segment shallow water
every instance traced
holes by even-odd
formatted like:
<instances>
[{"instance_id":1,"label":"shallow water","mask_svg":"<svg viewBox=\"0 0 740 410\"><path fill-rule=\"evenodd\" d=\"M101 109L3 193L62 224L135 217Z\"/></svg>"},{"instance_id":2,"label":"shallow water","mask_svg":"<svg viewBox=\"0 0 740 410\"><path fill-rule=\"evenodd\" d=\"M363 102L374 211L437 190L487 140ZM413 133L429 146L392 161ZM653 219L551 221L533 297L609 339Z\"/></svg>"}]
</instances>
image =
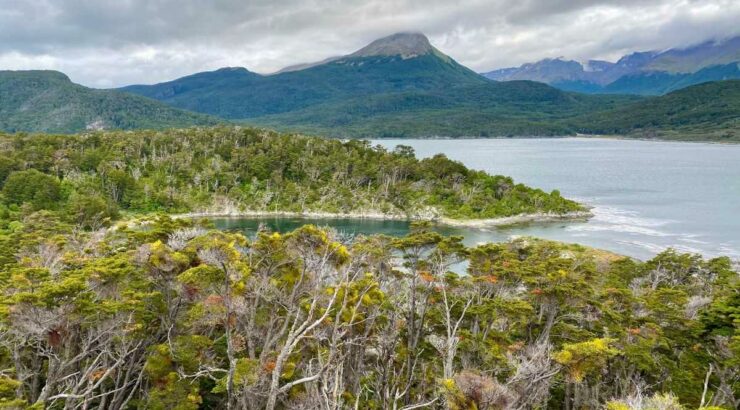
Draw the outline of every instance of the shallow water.
<instances>
[{"instance_id":1,"label":"shallow water","mask_svg":"<svg viewBox=\"0 0 740 410\"><path fill-rule=\"evenodd\" d=\"M439 228L443 233L463 235L468 246L482 242L506 240L516 235L528 235L598 247L645 260L668 247L709 256L726 255L740 259L740 145L730 145L579 138L554 139L387 140L372 141L390 148L400 144L412 146L420 158L442 152L472 168L510 176L519 182L548 191L559 188L562 195L590 205L595 216L587 222L535 224L487 230L452 228ZM277 231L288 231L307 222L331 226L348 233L383 233L391 235L401 235L408 231L408 223L401 221L354 220L303 220L294 218L272 219L260 220ZM216 220L218 227L253 231L260 221L251 219Z\"/></svg>"}]
</instances>

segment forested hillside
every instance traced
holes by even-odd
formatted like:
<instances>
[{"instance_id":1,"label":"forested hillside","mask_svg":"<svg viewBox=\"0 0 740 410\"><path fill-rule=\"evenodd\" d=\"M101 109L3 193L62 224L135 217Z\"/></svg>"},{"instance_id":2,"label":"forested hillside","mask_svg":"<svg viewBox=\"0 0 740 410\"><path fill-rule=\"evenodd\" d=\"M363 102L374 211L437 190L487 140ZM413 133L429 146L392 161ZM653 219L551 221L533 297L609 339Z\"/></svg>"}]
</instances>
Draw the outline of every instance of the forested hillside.
<instances>
[{"instance_id":1,"label":"forested hillside","mask_svg":"<svg viewBox=\"0 0 740 410\"><path fill-rule=\"evenodd\" d=\"M69 133L100 129L128 129L182 127L196 125L215 125L224 121L206 115L179 110L153 100L116 91L106 90L96 90L72 83L66 75L53 71L0 71L0 130L11 132L19 131L40 132L56 132Z\"/></svg>"},{"instance_id":2,"label":"forested hillside","mask_svg":"<svg viewBox=\"0 0 740 410\"><path fill-rule=\"evenodd\" d=\"M0 265L0 406L7 408L50 408L243 409L392 408L475 409L561 408L654 409L712 408L735 409L738 405L740 354L738 277L727 258L708 260L668 251L644 263L584 248L527 239L466 249L456 237L443 237L419 225L403 239L378 236L348 238L309 225L287 234L263 232L253 239L166 217L117 224L115 229L85 230L46 211L28 212L22 219L3 226ZM467 276L449 272L450 265L468 260Z\"/></svg>"},{"instance_id":3,"label":"forested hillside","mask_svg":"<svg viewBox=\"0 0 740 410\"><path fill-rule=\"evenodd\" d=\"M159 100L175 107L215 115L232 120L285 130L305 132L334 137L427 137L559 135L572 133L556 120L610 108L636 100L628 96L591 96L568 93L544 84L528 81L497 83L475 73L433 47L422 34L400 33L376 41L352 54L311 65L267 75L253 73L243 68L224 68L216 71L199 73L159 84L127 86L120 90Z\"/></svg>"},{"instance_id":4,"label":"forested hillside","mask_svg":"<svg viewBox=\"0 0 740 410\"><path fill-rule=\"evenodd\" d=\"M229 121L293 132L343 138L385 138L561 136L582 133L667 138L732 141L739 141L737 120L740 116L738 80L728 80L688 87L666 95L648 98L624 95L589 95L563 91L545 84L532 81L491 81L459 64L433 47L423 35L416 33L400 33L376 41L352 54L267 75L253 73L243 68L227 68L195 74L164 83L124 87L120 91L90 89L73 83L62 73L48 71L0 72L0 130L68 133L101 129L158 129L196 125L212 125ZM737 63L709 67L692 74L643 72L624 75L609 92L619 93L634 87L664 92L696 82L732 77L737 71ZM558 71L572 68L573 64L557 60L548 60ZM643 61L643 54L634 54L628 60ZM533 65L532 72L541 71Z\"/></svg>"},{"instance_id":5,"label":"forested hillside","mask_svg":"<svg viewBox=\"0 0 740 410\"><path fill-rule=\"evenodd\" d=\"M615 134L640 137L653 137L689 140L693 139L723 141L740 141L740 80L727 80L696 85L670 93L664 96L654 97L620 107L575 118L571 123L581 132L600 134Z\"/></svg>"},{"instance_id":6,"label":"forested hillside","mask_svg":"<svg viewBox=\"0 0 740 410\"><path fill-rule=\"evenodd\" d=\"M135 212L246 211L326 212L344 214L375 214L407 218L492 218L535 213L562 214L583 209L579 204L563 198L556 192L548 193L516 183L509 178L472 170L441 155L421 160L416 159L411 148L401 146L392 151L357 140L347 142L287 134L249 128L222 127L163 131L105 132L67 136L18 134L0 136L0 184L6 205L11 212L54 208L79 223L91 224L99 222L96 218L113 218L121 211Z\"/></svg>"},{"instance_id":7,"label":"forested hillside","mask_svg":"<svg viewBox=\"0 0 740 410\"><path fill-rule=\"evenodd\" d=\"M600 110L606 110L626 105L639 99L631 96L589 96L562 92L544 84L528 81L492 82L466 87L458 86L441 88L429 91L419 91L377 95L318 105L288 113L264 116L250 119L244 122L279 129L339 137L368 138L398 137L403 138L454 137L551 136L560 136L574 133L573 128L561 120Z\"/></svg>"},{"instance_id":8,"label":"forested hillside","mask_svg":"<svg viewBox=\"0 0 740 410\"><path fill-rule=\"evenodd\" d=\"M406 59L399 55L388 56L384 55L350 57L302 70L268 75L261 75L250 72L243 68L226 68L210 72L199 73L172 81L153 85L140 85L125 87L121 90L156 99L178 108L211 114L230 119L243 119L298 110L317 104L341 101L357 97L408 91L420 91L460 86L485 84L489 81L445 56L430 53Z\"/></svg>"}]
</instances>

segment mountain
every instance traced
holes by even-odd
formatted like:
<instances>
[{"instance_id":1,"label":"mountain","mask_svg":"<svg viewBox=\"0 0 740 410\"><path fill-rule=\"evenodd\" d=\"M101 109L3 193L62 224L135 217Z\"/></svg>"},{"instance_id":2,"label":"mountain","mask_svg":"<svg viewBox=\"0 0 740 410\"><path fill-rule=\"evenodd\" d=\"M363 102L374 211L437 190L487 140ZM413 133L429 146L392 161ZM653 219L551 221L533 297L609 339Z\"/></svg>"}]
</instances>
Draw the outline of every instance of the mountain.
<instances>
[{"instance_id":1,"label":"mountain","mask_svg":"<svg viewBox=\"0 0 740 410\"><path fill-rule=\"evenodd\" d=\"M559 120L596 110L617 107L636 99L624 96L570 94L541 83L527 81L493 82L475 86L457 87L427 91L417 91L374 95L318 105L295 111L250 119L249 123L272 128L338 137L382 138L467 137L534 136L552 136L573 134L575 130Z\"/></svg>"},{"instance_id":2,"label":"mountain","mask_svg":"<svg viewBox=\"0 0 740 410\"><path fill-rule=\"evenodd\" d=\"M713 65L692 73L673 73L662 71L648 71L625 75L613 82L601 88L602 93L622 94L660 95L693 85L707 82L734 79L740 79L740 63L734 62L723 65Z\"/></svg>"},{"instance_id":3,"label":"mountain","mask_svg":"<svg viewBox=\"0 0 740 410\"><path fill-rule=\"evenodd\" d=\"M74 83L64 74L54 71L0 71L0 130L9 131L49 132L68 133L100 129L165 128L197 125L212 125L223 121L206 115L188 112L170 107L157 101L116 91L91 89Z\"/></svg>"},{"instance_id":4,"label":"mountain","mask_svg":"<svg viewBox=\"0 0 740 410\"><path fill-rule=\"evenodd\" d=\"M121 90L160 100L175 107L211 114L230 119L244 119L298 110L318 104L383 93L433 89L455 85L485 84L488 80L457 63L434 48L423 35L414 33L401 33L378 40L352 54L321 63L270 75L260 75L241 68L229 68L188 76L169 82L147 86L139 85L126 87Z\"/></svg>"},{"instance_id":5,"label":"mountain","mask_svg":"<svg viewBox=\"0 0 740 410\"><path fill-rule=\"evenodd\" d=\"M634 52L621 58L615 63L598 60L590 60L585 63L559 58L542 60L517 67L500 69L482 74L488 78L497 81L528 80L543 82L563 90L586 93L597 93L659 95L691 85L709 81L715 81L740 78L740 36L720 41L711 41L685 48L677 48L661 51Z\"/></svg>"},{"instance_id":6,"label":"mountain","mask_svg":"<svg viewBox=\"0 0 740 410\"><path fill-rule=\"evenodd\" d=\"M677 139L692 139L740 142L740 80L727 80L694 85L660 96L644 99L610 109L578 116L568 120L562 126L584 133L620 135L642 137L655 137Z\"/></svg>"},{"instance_id":7,"label":"mountain","mask_svg":"<svg viewBox=\"0 0 740 410\"><path fill-rule=\"evenodd\" d=\"M564 132L560 127L549 125L547 121L612 107L616 102L631 100L624 97L590 97L573 95L543 84L530 81L499 83L491 81L461 65L435 48L424 35L417 33L398 33L375 41L351 54L317 63L294 66L271 75L260 75L243 68L228 68L196 74L161 84L128 86L121 90L159 100L176 107L285 130L296 130L344 137L367 136L420 136L441 135L448 136L525 134L552 135Z\"/></svg>"}]
</instances>

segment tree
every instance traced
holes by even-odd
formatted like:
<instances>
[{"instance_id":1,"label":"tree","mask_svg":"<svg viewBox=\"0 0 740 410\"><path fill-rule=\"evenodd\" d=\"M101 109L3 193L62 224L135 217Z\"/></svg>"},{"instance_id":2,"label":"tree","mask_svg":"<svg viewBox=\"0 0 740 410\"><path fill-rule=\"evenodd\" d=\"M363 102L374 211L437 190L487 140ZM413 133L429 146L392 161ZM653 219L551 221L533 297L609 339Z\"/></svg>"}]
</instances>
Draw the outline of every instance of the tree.
<instances>
[{"instance_id":1,"label":"tree","mask_svg":"<svg viewBox=\"0 0 740 410\"><path fill-rule=\"evenodd\" d=\"M32 206L34 210L47 209L56 209L61 198L61 185L57 178L42 173L34 169L12 172L7 178L3 187L2 193L8 203L20 205L24 203L28 203Z\"/></svg>"}]
</instances>

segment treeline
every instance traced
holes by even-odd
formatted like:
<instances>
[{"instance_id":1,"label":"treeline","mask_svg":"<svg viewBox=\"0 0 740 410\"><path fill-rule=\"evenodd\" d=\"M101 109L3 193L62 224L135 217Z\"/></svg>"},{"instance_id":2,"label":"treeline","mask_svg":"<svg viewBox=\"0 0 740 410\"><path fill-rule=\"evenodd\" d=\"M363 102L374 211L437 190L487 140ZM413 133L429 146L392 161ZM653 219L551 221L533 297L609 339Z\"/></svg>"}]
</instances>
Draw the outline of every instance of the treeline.
<instances>
[{"instance_id":1,"label":"treeline","mask_svg":"<svg viewBox=\"0 0 740 410\"><path fill-rule=\"evenodd\" d=\"M709 260L668 251L645 263L582 247L528 239L466 248L457 237L443 237L418 223L407 237L364 236L348 237L309 225L287 234L262 232L254 238L209 229L207 223L152 217L93 231L80 230L49 211L38 211L10 224L1 234L0 283L0 407L42 409L400 409L628 409L737 408L740 403L740 299L738 277L727 257ZM452 274L451 267L467 261L467 275Z\"/></svg>"},{"instance_id":2,"label":"treeline","mask_svg":"<svg viewBox=\"0 0 740 410\"><path fill-rule=\"evenodd\" d=\"M441 155L419 161L410 147L400 146L391 151L357 140L347 142L283 134L249 128L225 127L161 131L106 132L67 136L26 134L0 135L0 186L2 194L0 216L14 220L40 209L59 211L70 221L91 228L116 217L120 211L139 212L181 212L211 210L289 211L293 212L376 213L414 217L489 218L539 212L564 213L583 209L580 205L561 197L558 192L547 193L515 183L509 178L472 170Z\"/></svg>"}]
</instances>

